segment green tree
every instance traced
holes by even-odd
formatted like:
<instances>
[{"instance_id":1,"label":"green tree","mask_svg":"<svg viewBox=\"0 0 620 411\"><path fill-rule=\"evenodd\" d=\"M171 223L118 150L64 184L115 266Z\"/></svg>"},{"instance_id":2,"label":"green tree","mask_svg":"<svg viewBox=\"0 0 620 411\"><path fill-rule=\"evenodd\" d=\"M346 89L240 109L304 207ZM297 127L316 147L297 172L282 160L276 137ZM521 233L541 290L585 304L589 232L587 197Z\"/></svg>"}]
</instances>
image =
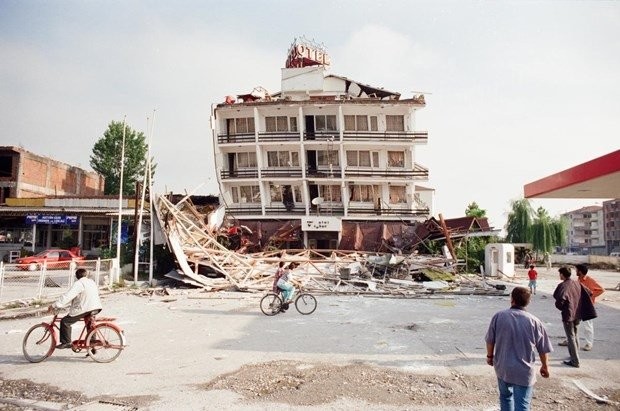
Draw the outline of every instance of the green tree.
<instances>
[{"instance_id":1,"label":"green tree","mask_svg":"<svg viewBox=\"0 0 620 411\"><path fill-rule=\"evenodd\" d=\"M486 217L486 210L480 208L478 204L475 201L470 203L467 207L465 211L465 215L469 217L473 217L480 218Z\"/></svg>"},{"instance_id":2,"label":"green tree","mask_svg":"<svg viewBox=\"0 0 620 411\"><path fill-rule=\"evenodd\" d=\"M554 237L554 230L552 226L552 219L544 208L540 207L536 210L536 215L532 227L531 233L532 237L531 241L533 250L543 252L551 252L553 247Z\"/></svg>"},{"instance_id":3,"label":"green tree","mask_svg":"<svg viewBox=\"0 0 620 411\"><path fill-rule=\"evenodd\" d=\"M105 186L104 193L112 195L119 194L120 184L120 166L123 136L123 122L112 121L103 135L95 144L90 159L90 166L105 178ZM126 125L125 132L125 149L122 194L127 195L134 195L137 181L142 181L147 163L147 145L144 134L136 131ZM155 165L151 160L152 166L152 176L154 173Z\"/></svg>"},{"instance_id":4,"label":"green tree","mask_svg":"<svg viewBox=\"0 0 620 411\"><path fill-rule=\"evenodd\" d=\"M507 233L506 238L507 242L516 243L523 243L530 242L532 230L532 217L533 211L528 199L520 199L511 201L511 211L508 216L507 223L505 228Z\"/></svg>"}]
</instances>

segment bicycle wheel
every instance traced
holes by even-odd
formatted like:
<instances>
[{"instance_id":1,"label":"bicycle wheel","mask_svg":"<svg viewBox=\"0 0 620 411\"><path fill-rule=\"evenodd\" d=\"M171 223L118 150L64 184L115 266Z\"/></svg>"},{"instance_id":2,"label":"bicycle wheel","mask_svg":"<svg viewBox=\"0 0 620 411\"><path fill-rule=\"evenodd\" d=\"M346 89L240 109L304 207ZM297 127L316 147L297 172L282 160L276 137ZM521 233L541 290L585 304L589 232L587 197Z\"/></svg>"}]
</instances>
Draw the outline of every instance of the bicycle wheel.
<instances>
[{"instance_id":1,"label":"bicycle wheel","mask_svg":"<svg viewBox=\"0 0 620 411\"><path fill-rule=\"evenodd\" d=\"M308 293L299 294L295 301L295 306L298 312L303 315L307 315L311 314L315 311L317 307L317 303L316 298L312 295Z\"/></svg>"},{"instance_id":2,"label":"bicycle wheel","mask_svg":"<svg viewBox=\"0 0 620 411\"><path fill-rule=\"evenodd\" d=\"M25 335L22 345L23 354L28 361L35 363L41 362L50 356L54 351L56 343L52 330L49 325L41 324L37 324L30 328Z\"/></svg>"},{"instance_id":3,"label":"bicycle wheel","mask_svg":"<svg viewBox=\"0 0 620 411\"><path fill-rule=\"evenodd\" d=\"M273 293L269 293L262 298L260 302L260 306L261 310L264 314L268 316L272 316L279 313L282 307L282 300L277 294Z\"/></svg>"},{"instance_id":4,"label":"bicycle wheel","mask_svg":"<svg viewBox=\"0 0 620 411\"><path fill-rule=\"evenodd\" d=\"M95 361L101 363L106 363L115 360L121 353L124 347L123 342L123 338L120 331L108 324L99 324L86 336L86 347L88 355Z\"/></svg>"}]
</instances>

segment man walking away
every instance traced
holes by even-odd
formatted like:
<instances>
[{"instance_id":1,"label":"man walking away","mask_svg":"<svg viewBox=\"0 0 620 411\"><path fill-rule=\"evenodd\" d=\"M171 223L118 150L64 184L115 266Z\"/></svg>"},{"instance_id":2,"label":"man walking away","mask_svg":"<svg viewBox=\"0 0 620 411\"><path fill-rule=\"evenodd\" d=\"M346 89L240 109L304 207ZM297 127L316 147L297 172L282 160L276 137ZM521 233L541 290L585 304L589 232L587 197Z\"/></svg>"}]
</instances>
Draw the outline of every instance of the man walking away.
<instances>
[{"instance_id":1,"label":"man walking away","mask_svg":"<svg viewBox=\"0 0 620 411\"><path fill-rule=\"evenodd\" d=\"M590 297L594 305L595 299L603 293L604 289L595 279L588 275L588 267L583 264L578 264L576 267L576 272L578 277L579 283L588 288L591 293ZM584 351L589 351L592 349L594 340L594 330L593 319L582 322L586 344L582 347Z\"/></svg>"},{"instance_id":2,"label":"man walking away","mask_svg":"<svg viewBox=\"0 0 620 411\"><path fill-rule=\"evenodd\" d=\"M485 338L487 350L487 364L493 366L497 376L501 411L523 411L530 410L534 384L536 379L534 348L539 355L541 363L540 373L543 378L549 378L548 361L548 353L552 351L552 345L542 322L536 317L525 310L530 301L532 295L526 287L515 287L511 294L511 307L495 314L492 318Z\"/></svg>"},{"instance_id":3,"label":"man walking away","mask_svg":"<svg viewBox=\"0 0 620 411\"><path fill-rule=\"evenodd\" d=\"M568 350L570 355L570 360L563 361L563 364L578 368L579 366L578 343L578 335L577 330L581 315L580 310L581 285L576 281L571 280L571 271L566 267L561 267L558 272L562 281L556 288L553 294L556 308L561 311L562 320L566 336Z\"/></svg>"}]
</instances>

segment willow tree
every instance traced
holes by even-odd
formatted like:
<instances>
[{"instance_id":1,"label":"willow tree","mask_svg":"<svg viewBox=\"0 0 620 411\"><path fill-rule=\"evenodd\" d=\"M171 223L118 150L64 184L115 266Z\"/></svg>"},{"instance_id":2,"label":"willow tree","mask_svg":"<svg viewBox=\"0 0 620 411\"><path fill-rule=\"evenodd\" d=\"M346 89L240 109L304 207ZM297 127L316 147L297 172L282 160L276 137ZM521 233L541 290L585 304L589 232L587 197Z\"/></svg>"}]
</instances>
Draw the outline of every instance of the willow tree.
<instances>
[{"instance_id":1,"label":"willow tree","mask_svg":"<svg viewBox=\"0 0 620 411\"><path fill-rule=\"evenodd\" d=\"M553 222L547 211L543 208L539 207L536 212L536 216L532 226L532 246L535 251L539 251L543 253L547 252L551 252L555 238L555 230L552 225Z\"/></svg>"},{"instance_id":2,"label":"willow tree","mask_svg":"<svg viewBox=\"0 0 620 411\"><path fill-rule=\"evenodd\" d=\"M520 199L511 201L511 211L508 216L506 227L506 241L514 243L523 243L530 242L531 238L533 221L532 217L533 213L532 207L527 199Z\"/></svg>"}]
</instances>

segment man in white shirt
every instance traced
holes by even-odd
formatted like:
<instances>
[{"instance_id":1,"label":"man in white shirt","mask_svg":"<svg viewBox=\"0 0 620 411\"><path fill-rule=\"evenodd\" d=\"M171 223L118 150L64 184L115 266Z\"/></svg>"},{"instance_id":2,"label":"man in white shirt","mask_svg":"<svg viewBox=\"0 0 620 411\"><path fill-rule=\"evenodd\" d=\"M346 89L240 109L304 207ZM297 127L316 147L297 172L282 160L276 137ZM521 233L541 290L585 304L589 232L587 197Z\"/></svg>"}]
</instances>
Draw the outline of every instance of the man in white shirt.
<instances>
[{"instance_id":1,"label":"man in white shirt","mask_svg":"<svg viewBox=\"0 0 620 411\"><path fill-rule=\"evenodd\" d=\"M87 277L87 269L79 268L75 273L77 280L70 289L48 308L50 312L64 307L70 304L70 310L68 314L62 318L60 325L60 343L56 348L60 349L71 348L71 325L90 314L95 314L101 311L102 307L97 284L92 280Z\"/></svg>"}]
</instances>

